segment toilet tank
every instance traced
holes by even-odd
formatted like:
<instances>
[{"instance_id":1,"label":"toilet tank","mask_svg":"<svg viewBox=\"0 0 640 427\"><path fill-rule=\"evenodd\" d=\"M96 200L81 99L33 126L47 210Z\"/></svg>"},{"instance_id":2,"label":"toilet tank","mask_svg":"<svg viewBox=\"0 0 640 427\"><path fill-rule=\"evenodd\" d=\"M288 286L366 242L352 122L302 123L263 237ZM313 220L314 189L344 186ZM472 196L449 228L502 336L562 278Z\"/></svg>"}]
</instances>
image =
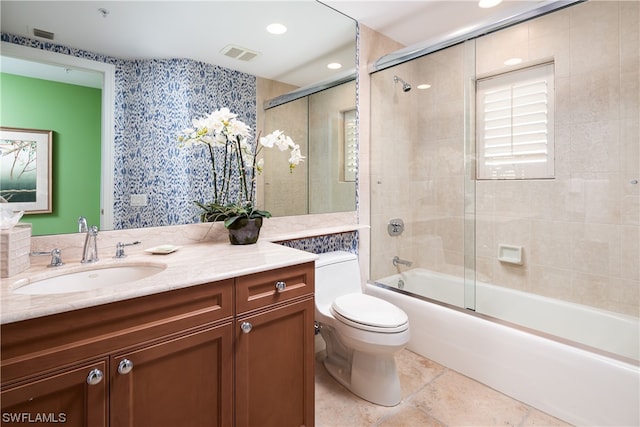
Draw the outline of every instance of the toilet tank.
<instances>
[{"instance_id":1,"label":"toilet tank","mask_svg":"<svg viewBox=\"0 0 640 427\"><path fill-rule=\"evenodd\" d=\"M356 255L348 252L339 251L318 254L319 258L315 262L315 297L317 306L330 306L335 298L345 294L362 292L361 283L361 279L358 260Z\"/></svg>"}]
</instances>

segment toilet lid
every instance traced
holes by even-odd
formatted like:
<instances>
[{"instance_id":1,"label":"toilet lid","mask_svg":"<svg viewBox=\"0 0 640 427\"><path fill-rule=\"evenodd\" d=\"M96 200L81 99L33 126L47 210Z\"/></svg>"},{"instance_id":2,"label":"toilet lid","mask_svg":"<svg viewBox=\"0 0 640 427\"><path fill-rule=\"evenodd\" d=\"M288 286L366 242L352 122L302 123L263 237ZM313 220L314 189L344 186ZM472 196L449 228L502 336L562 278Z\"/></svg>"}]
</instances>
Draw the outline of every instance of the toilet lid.
<instances>
[{"instance_id":1,"label":"toilet lid","mask_svg":"<svg viewBox=\"0 0 640 427\"><path fill-rule=\"evenodd\" d=\"M358 323L364 325L386 328L396 328L405 324L409 321L406 313L394 305L384 300L365 294L352 293L340 296L335 299L332 304L332 309L338 314L347 319Z\"/></svg>"}]
</instances>

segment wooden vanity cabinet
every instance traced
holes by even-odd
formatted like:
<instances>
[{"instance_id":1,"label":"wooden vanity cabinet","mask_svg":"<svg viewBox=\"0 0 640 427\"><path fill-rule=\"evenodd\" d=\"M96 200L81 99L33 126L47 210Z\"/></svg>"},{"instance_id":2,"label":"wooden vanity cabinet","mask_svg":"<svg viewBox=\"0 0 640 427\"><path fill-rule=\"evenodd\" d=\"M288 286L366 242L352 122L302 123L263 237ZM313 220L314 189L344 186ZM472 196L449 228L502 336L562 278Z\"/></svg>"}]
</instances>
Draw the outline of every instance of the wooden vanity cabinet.
<instances>
[{"instance_id":1,"label":"wooden vanity cabinet","mask_svg":"<svg viewBox=\"0 0 640 427\"><path fill-rule=\"evenodd\" d=\"M236 359L235 378L236 390L235 409L237 427L257 426L293 427L314 425L314 263L302 265L236 278L236 308L235 333Z\"/></svg>"},{"instance_id":2,"label":"wooden vanity cabinet","mask_svg":"<svg viewBox=\"0 0 640 427\"><path fill-rule=\"evenodd\" d=\"M313 303L314 264L308 263L299 265L63 313L2 325L0 362L2 425L20 425L37 420L40 425L156 427L191 426L312 426L314 414ZM246 323L253 325L248 332Z\"/></svg>"},{"instance_id":3,"label":"wooden vanity cabinet","mask_svg":"<svg viewBox=\"0 0 640 427\"><path fill-rule=\"evenodd\" d=\"M2 341L0 373L2 377L1 403L2 409L2 425L13 416L35 419L57 414L65 418L64 425L75 426L228 426L233 424L233 279L222 281L87 308L30 320L2 325ZM61 424L60 420L43 425ZM122 366L125 359L131 364ZM14 425L25 425L23 421Z\"/></svg>"}]
</instances>

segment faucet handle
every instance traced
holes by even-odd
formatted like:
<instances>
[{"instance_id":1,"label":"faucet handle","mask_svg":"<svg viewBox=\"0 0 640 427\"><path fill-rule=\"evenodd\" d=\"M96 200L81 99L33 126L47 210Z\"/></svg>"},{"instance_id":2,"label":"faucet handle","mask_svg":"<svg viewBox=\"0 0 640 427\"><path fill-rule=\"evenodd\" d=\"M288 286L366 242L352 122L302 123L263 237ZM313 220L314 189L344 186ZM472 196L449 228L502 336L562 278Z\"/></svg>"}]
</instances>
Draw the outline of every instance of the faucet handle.
<instances>
[{"instance_id":1,"label":"faucet handle","mask_svg":"<svg viewBox=\"0 0 640 427\"><path fill-rule=\"evenodd\" d=\"M126 244L121 242L118 242L116 246L116 253L114 257L112 258L125 258L126 256L124 248L128 246L136 245L142 243L139 241L134 241L134 242Z\"/></svg>"},{"instance_id":2,"label":"faucet handle","mask_svg":"<svg viewBox=\"0 0 640 427\"><path fill-rule=\"evenodd\" d=\"M57 248L54 248L51 252L51 256L52 256L50 265L51 267L55 267L64 265L61 254L61 249Z\"/></svg>"},{"instance_id":3,"label":"faucet handle","mask_svg":"<svg viewBox=\"0 0 640 427\"><path fill-rule=\"evenodd\" d=\"M61 250L59 248L55 248L50 251L36 251L29 254L32 256L46 256L51 255L51 261L48 267L58 267L64 265L61 254Z\"/></svg>"},{"instance_id":4,"label":"faucet handle","mask_svg":"<svg viewBox=\"0 0 640 427\"><path fill-rule=\"evenodd\" d=\"M87 221L85 217L81 216L78 219L78 231L81 233L86 233L88 230Z\"/></svg>"}]
</instances>

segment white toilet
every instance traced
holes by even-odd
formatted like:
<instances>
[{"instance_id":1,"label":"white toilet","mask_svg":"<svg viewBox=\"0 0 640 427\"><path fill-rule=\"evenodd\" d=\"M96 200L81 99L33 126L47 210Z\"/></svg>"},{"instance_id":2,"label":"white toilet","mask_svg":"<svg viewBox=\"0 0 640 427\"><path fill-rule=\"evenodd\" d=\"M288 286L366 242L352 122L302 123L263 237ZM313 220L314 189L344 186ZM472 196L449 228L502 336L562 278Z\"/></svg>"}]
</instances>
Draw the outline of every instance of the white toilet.
<instances>
[{"instance_id":1,"label":"white toilet","mask_svg":"<svg viewBox=\"0 0 640 427\"><path fill-rule=\"evenodd\" d=\"M326 356L324 364L328 372L339 382L355 394L373 403L385 406L395 406L401 402L401 393L394 355L405 347L410 338L408 318L405 312L387 301L362 293L358 260L355 254L340 251L321 254L315 264L315 318L320 326L320 333L326 344Z\"/></svg>"}]
</instances>

